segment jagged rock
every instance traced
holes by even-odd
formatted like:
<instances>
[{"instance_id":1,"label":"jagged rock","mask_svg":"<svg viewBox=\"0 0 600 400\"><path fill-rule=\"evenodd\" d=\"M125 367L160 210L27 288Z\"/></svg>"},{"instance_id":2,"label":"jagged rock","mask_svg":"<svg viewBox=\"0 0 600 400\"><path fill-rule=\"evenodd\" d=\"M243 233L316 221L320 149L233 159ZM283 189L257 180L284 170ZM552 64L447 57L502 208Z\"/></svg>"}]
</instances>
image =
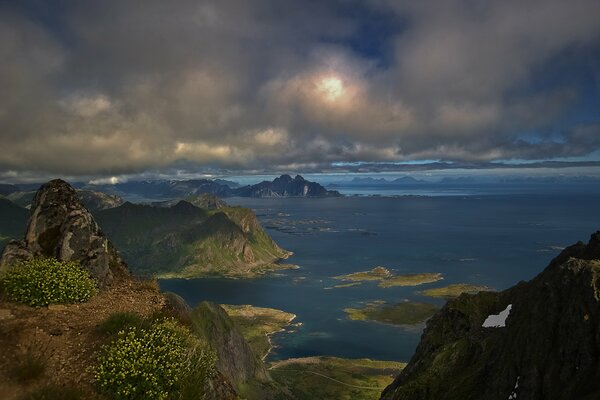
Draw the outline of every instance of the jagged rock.
<instances>
[{"instance_id":1,"label":"jagged rock","mask_svg":"<svg viewBox=\"0 0 600 400\"><path fill-rule=\"evenodd\" d=\"M191 317L192 309L183 298L175 293L171 292L164 292L163 295L165 299L165 303L163 307L166 314L172 316L181 322L187 325L191 324Z\"/></svg>"},{"instance_id":2,"label":"jagged rock","mask_svg":"<svg viewBox=\"0 0 600 400\"><path fill-rule=\"evenodd\" d=\"M208 389L204 396L204 400L239 400L240 398L234 388L228 380L219 372L212 378L208 381Z\"/></svg>"},{"instance_id":3,"label":"jagged rock","mask_svg":"<svg viewBox=\"0 0 600 400\"><path fill-rule=\"evenodd\" d=\"M19 261L41 256L46 257L54 257L62 261L77 261L89 271L91 276L97 281L100 287L104 287L112 282L116 275L125 273L126 267L114 248L103 234L90 213L81 203L75 190L67 183L61 180L53 180L43 185L38 191L33 199L29 224L23 241L12 241L5 248L0 264L0 272L5 270Z\"/></svg>"},{"instance_id":4,"label":"jagged rock","mask_svg":"<svg viewBox=\"0 0 600 400\"><path fill-rule=\"evenodd\" d=\"M595 232L587 245L580 243L569 247L553 260L545 270L529 282L522 282L511 288L499 293L464 294L448 303L429 320L415 354L408 365L382 395L384 400L467 399L526 399L530 400L579 399L600 399L600 259L600 232ZM508 317L497 327L484 327L484 322L489 316L497 315L510 306Z\"/></svg>"},{"instance_id":5,"label":"jagged rock","mask_svg":"<svg viewBox=\"0 0 600 400\"><path fill-rule=\"evenodd\" d=\"M24 241L11 240L6 246L3 253L2 257L0 260L0 274L7 270L9 266L14 265L21 261L25 261L30 259L34 256L31 250L29 249Z\"/></svg>"}]
</instances>

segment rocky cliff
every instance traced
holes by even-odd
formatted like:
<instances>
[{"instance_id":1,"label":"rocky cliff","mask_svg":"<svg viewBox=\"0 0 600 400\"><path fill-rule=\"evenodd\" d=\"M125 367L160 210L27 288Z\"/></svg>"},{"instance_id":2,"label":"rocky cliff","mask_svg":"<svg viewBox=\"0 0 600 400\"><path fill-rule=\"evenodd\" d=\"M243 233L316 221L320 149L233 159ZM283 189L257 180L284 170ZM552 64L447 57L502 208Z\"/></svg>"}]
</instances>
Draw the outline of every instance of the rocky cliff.
<instances>
[{"instance_id":1,"label":"rocky cliff","mask_svg":"<svg viewBox=\"0 0 600 400\"><path fill-rule=\"evenodd\" d=\"M538 400L571 399L600 399L600 232L596 232L586 246L581 242L566 249L550 263L548 267L534 279L498 293L483 292L475 295L464 294L449 303L429 320L415 354L408 365L382 395L383 400L468 399L528 399Z\"/></svg>"},{"instance_id":2,"label":"rocky cliff","mask_svg":"<svg viewBox=\"0 0 600 400\"><path fill-rule=\"evenodd\" d=\"M67 183L61 180L53 180L43 185L36 194L31 205L31 215L23 241L10 241L5 248L0 263L1 271L22 260L40 256L56 258L63 261L77 261L89 271L91 275L98 283L100 287L110 285L115 277L126 272L126 267L109 240L104 236L91 214L81 203L76 191Z\"/></svg>"}]
</instances>

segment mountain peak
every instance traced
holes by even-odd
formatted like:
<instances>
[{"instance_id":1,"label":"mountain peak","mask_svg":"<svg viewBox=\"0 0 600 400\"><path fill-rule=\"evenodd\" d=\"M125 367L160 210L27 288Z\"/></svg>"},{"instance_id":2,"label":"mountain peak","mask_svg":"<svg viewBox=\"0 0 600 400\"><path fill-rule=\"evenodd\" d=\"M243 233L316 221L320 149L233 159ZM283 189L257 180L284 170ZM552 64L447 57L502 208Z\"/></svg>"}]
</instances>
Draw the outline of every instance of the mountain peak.
<instances>
[{"instance_id":1,"label":"mountain peak","mask_svg":"<svg viewBox=\"0 0 600 400\"><path fill-rule=\"evenodd\" d=\"M242 197L338 197L342 195L339 192L326 189L318 183L305 180L301 175L296 175L294 179L290 175L284 174L270 182L264 181L258 184L244 187L234 190L235 194Z\"/></svg>"},{"instance_id":2,"label":"mountain peak","mask_svg":"<svg viewBox=\"0 0 600 400\"><path fill-rule=\"evenodd\" d=\"M117 274L125 273L126 267L111 244L101 231L90 212L82 204L74 188L63 180L55 179L41 186L33 199L30 218L25 236L22 241L12 241L6 247L0 261L0 270L8 268L20 261L36 257L53 257L62 261L77 261L90 272L91 276L98 282L99 286L105 286L111 283Z\"/></svg>"}]
</instances>

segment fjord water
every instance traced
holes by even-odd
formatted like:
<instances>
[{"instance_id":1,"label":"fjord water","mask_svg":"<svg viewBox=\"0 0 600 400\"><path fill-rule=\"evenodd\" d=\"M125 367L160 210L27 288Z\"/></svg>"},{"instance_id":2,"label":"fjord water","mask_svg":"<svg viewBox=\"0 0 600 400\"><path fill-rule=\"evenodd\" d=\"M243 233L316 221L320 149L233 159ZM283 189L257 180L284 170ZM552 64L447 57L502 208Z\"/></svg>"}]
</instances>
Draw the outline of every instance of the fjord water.
<instances>
[{"instance_id":1,"label":"fjord water","mask_svg":"<svg viewBox=\"0 0 600 400\"><path fill-rule=\"evenodd\" d=\"M441 306L445 301L422 296L420 291L453 283L468 283L485 285L501 290L537 275L562 248L579 240L587 240L590 233L600 228L600 193L574 194L565 193L486 195L479 194L423 197L356 197L313 199L280 198L260 199L240 198L228 199L229 204L251 207L279 245L296 253L287 261L302 267L273 276L249 280L203 279L161 281L161 289L181 294L192 306L203 300L232 304L246 304L276 308L295 313L301 326L293 328L294 332L277 334L273 339L276 347L269 357L273 359L319 355L408 361L418 343L423 326L399 327L370 322L347 320L343 308L358 306L363 302L377 300L396 302L407 300L430 302ZM332 277L383 265L397 273L440 272L445 277L443 281L412 287L379 288L375 282L346 288L331 288L340 282Z\"/></svg>"}]
</instances>

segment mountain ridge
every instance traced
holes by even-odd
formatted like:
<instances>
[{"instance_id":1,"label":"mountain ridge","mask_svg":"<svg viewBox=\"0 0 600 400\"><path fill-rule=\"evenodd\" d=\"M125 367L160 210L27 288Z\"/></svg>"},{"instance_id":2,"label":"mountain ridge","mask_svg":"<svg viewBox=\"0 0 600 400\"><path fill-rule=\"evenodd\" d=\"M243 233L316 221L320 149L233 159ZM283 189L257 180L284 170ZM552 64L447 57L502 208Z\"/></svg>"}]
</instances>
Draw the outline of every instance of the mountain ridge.
<instances>
[{"instance_id":1,"label":"mountain ridge","mask_svg":"<svg viewBox=\"0 0 600 400\"><path fill-rule=\"evenodd\" d=\"M449 302L429 320L416 351L408 365L382 395L381 400L470 399L505 399L510 398L541 399L598 399L600 393L600 231L592 235L587 245L580 242L565 249L537 276L530 281L520 283L502 292L483 292L474 295L464 294ZM508 313L507 318L495 327L486 327L485 320L495 315L497 319Z\"/></svg>"}]
</instances>

